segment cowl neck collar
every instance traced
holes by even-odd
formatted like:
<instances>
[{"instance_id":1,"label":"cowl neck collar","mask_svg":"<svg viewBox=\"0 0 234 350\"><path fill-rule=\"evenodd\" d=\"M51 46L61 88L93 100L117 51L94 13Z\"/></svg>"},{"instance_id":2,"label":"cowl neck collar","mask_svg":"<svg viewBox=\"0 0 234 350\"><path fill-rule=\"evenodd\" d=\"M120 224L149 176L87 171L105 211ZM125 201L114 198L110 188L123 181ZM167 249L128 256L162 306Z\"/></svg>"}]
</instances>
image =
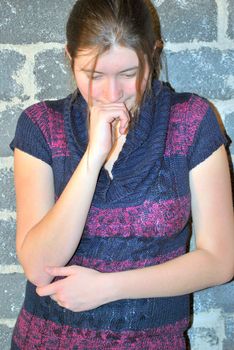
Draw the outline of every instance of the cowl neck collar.
<instances>
[{"instance_id":1,"label":"cowl neck collar","mask_svg":"<svg viewBox=\"0 0 234 350\"><path fill-rule=\"evenodd\" d=\"M171 96L172 90L165 84L160 81L154 80L152 86L151 93L146 96L141 106L138 119L134 125L129 131L122 149L117 160L114 164L112 170L113 180L111 180L107 171L104 167L101 169L94 197L94 202L100 202L119 201L121 198L126 205L126 198L133 192L135 192L140 183L147 182L147 177L152 177L149 171L154 171L154 179L159 170L164 152L167 129L171 105ZM69 95L65 102L65 108L64 112L65 122L65 130L67 135L68 147L71 153L72 171L74 171L79 161L85 152L88 142L87 111L87 104L81 95L76 91L73 95ZM153 165L154 169L151 169Z\"/></svg>"}]
</instances>

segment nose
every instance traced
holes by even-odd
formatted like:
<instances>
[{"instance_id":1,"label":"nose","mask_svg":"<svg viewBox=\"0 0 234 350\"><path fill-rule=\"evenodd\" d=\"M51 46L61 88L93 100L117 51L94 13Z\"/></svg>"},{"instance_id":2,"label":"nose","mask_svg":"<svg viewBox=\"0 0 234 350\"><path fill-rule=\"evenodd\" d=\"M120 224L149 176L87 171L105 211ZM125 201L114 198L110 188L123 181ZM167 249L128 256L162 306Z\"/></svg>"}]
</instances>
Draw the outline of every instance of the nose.
<instances>
[{"instance_id":1,"label":"nose","mask_svg":"<svg viewBox=\"0 0 234 350\"><path fill-rule=\"evenodd\" d=\"M123 91L120 83L117 78L107 78L105 83L104 90L103 92L106 103L111 103L120 102L122 97L123 97Z\"/></svg>"}]
</instances>

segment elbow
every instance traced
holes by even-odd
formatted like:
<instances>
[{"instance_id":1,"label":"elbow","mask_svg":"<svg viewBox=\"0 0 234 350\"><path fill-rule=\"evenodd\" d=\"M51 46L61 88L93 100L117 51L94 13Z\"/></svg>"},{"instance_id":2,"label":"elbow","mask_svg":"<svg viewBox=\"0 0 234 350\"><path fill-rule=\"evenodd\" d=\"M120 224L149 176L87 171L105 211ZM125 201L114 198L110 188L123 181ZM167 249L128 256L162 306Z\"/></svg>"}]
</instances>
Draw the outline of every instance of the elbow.
<instances>
[{"instance_id":1,"label":"elbow","mask_svg":"<svg viewBox=\"0 0 234 350\"><path fill-rule=\"evenodd\" d=\"M37 272L33 271L29 271L25 269L24 268L24 272L27 279L29 281L34 285L37 287L42 287L48 284L52 281L53 278L45 273L43 275L42 273L40 274Z\"/></svg>"},{"instance_id":2,"label":"elbow","mask_svg":"<svg viewBox=\"0 0 234 350\"><path fill-rule=\"evenodd\" d=\"M18 253L18 259L23 269L25 277L29 281L34 285L37 287L41 287L46 285L50 283L52 281L53 277L49 276L46 272L43 272L43 268L39 268L33 264L30 264L29 261L25 261Z\"/></svg>"},{"instance_id":3,"label":"elbow","mask_svg":"<svg viewBox=\"0 0 234 350\"><path fill-rule=\"evenodd\" d=\"M218 279L218 283L219 285L227 283L233 280L234 274L234 264L226 263L222 263L222 265L220 269L220 273L218 274L217 275Z\"/></svg>"},{"instance_id":4,"label":"elbow","mask_svg":"<svg viewBox=\"0 0 234 350\"><path fill-rule=\"evenodd\" d=\"M226 250L226 256L224 252L225 251L219 252L211 252L206 251L209 255L208 263L210 267L211 285L215 286L216 285L221 285L229 282L233 279L234 275L234 260L233 251L231 250Z\"/></svg>"},{"instance_id":5,"label":"elbow","mask_svg":"<svg viewBox=\"0 0 234 350\"><path fill-rule=\"evenodd\" d=\"M233 280L234 274L234 268L233 265L231 269L227 269L223 275L223 283L222 281L223 285L225 283L227 283Z\"/></svg>"},{"instance_id":6,"label":"elbow","mask_svg":"<svg viewBox=\"0 0 234 350\"><path fill-rule=\"evenodd\" d=\"M45 276L40 276L37 274L33 274L27 273L25 272L26 277L28 281L29 281L34 285L37 287L42 287L48 284L50 281L49 279L44 277Z\"/></svg>"},{"instance_id":7,"label":"elbow","mask_svg":"<svg viewBox=\"0 0 234 350\"><path fill-rule=\"evenodd\" d=\"M226 258L223 258L223 264L222 262L223 268L223 281L221 282L225 283L230 282L234 277L234 250L232 249L228 252L226 252Z\"/></svg>"}]
</instances>

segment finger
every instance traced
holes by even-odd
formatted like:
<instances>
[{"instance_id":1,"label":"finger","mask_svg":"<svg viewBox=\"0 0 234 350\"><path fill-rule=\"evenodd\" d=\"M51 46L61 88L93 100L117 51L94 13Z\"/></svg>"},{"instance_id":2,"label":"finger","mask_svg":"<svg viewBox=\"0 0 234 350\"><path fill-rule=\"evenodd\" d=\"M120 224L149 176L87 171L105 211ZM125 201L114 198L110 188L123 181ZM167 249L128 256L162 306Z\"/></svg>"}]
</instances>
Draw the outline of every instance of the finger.
<instances>
[{"instance_id":1,"label":"finger","mask_svg":"<svg viewBox=\"0 0 234 350\"><path fill-rule=\"evenodd\" d=\"M62 305L64 304L59 301L57 301L57 304L61 307L65 307Z\"/></svg>"},{"instance_id":2,"label":"finger","mask_svg":"<svg viewBox=\"0 0 234 350\"><path fill-rule=\"evenodd\" d=\"M57 302L56 298L54 294L52 294L51 296L50 294L50 298L56 302Z\"/></svg>"},{"instance_id":3,"label":"finger","mask_svg":"<svg viewBox=\"0 0 234 350\"><path fill-rule=\"evenodd\" d=\"M51 295L56 293L58 288L59 282L61 281L57 281L55 282L42 287L38 287L36 288L36 292L39 296L43 297L41 296L51 296Z\"/></svg>"},{"instance_id":4,"label":"finger","mask_svg":"<svg viewBox=\"0 0 234 350\"><path fill-rule=\"evenodd\" d=\"M46 266L45 271L52 276L68 276L72 274L73 272L73 270L71 266L67 266L69 267L47 267Z\"/></svg>"},{"instance_id":5,"label":"finger","mask_svg":"<svg viewBox=\"0 0 234 350\"><path fill-rule=\"evenodd\" d=\"M119 132L122 134L124 134L129 125L130 119L129 113L124 113L123 115L119 117L120 124L119 125Z\"/></svg>"},{"instance_id":6,"label":"finger","mask_svg":"<svg viewBox=\"0 0 234 350\"><path fill-rule=\"evenodd\" d=\"M115 103L101 104L96 107L107 109L116 108L120 109L118 108L126 108L126 105L122 102L117 102Z\"/></svg>"},{"instance_id":7,"label":"finger","mask_svg":"<svg viewBox=\"0 0 234 350\"><path fill-rule=\"evenodd\" d=\"M50 298L60 306L63 307L63 303L59 300L57 299L55 295L51 295Z\"/></svg>"},{"instance_id":8,"label":"finger","mask_svg":"<svg viewBox=\"0 0 234 350\"><path fill-rule=\"evenodd\" d=\"M114 112L129 111L124 103L120 103L118 104L106 104L97 106L93 106L91 110L91 115L93 111L98 112Z\"/></svg>"},{"instance_id":9,"label":"finger","mask_svg":"<svg viewBox=\"0 0 234 350\"><path fill-rule=\"evenodd\" d=\"M129 123L130 119L130 117L127 111L125 110L110 110L108 113L108 122L112 124L114 127L119 121L119 129L125 130L127 127Z\"/></svg>"},{"instance_id":10,"label":"finger","mask_svg":"<svg viewBox=\"0 0 234 350\"><path fill-rule=\"evenodd\" d=\"M124 133L125 131L128 127L130 122L130 118L126 119L128 120L120 120L119 129L120 133Z\"/></svg>"}]
</instances>

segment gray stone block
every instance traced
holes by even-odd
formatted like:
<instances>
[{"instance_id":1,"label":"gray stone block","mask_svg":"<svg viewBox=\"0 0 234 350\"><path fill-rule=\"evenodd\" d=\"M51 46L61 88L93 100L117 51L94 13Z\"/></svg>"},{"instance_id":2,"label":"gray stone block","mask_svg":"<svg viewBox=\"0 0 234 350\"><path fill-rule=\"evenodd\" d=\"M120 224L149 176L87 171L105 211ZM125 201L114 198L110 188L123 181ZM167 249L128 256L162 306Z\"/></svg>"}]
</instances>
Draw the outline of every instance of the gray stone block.
<instances>
[{"instance_id":1,"label":"gray stone block","mask_svg":"<svg viewBox=\"0 0 234 350\"><path fill-rule=\"evenodd\" d=\"M0 198L0 210L4 210L15 211L15 197L14 180L13 169L0 169L0 181L1 185Z\"/></svg>"},{"instance_id":2,"label":"gray stone block","mask_svg":"<svg viewBox=\"0 0 234 350\"><path fill-rule=\"evenodd\" d=\"M16 124L19 116L22 110L22 108L18 107L12 107L8 106L4 111L0 113L0 122L1 138L0 142L1 156L5 157L14 155L13 154L13 153L9 146L9 144L12 140L14 136L15 132Z\"/></svg>"},{"instance_id":3,"label":"gray stone block","mask_svg":"<svg viewBox=\"0 0 234 350\"><path fill-rule=\"evenodd\" d=\"M191 345L191 349L197 349L201 350L210 349L214 347L214 349L221 349L221 342L218 335L216 333L215 329L211 328L210 329L208 324L206 328L202 327L198 328L194 328L189 332L189 336Z\"/></svg>"},{"instance_id":4,"label":"gray stone block","mask_svg":"<svg viewBox=\"0 0 234 350\"><path fill-rule=\"evenodd\" d=\"M48 50L38 54L35 59L35 66L34 73L36 77L36 83L38 88L38 92L36 98L40 100L47 99L55 99L64 97L70 93L74 90L74 85L72 84L73 78L72 74L64 56L64 52L61 50L54 50Z\"/></svg>"},{"instance_id":5,"label":"gray stone block","mask_svg":"<svg viewBox=\"0 0 234 350\"><path fill-rule=\"evenodd\" d=\"M223 349L221 350L230 350L234 349L234 314L230 315L226 314L225 317L225 332L226 338L223 343Z\"/></svg>"},{"instance_id":6,"label":"gray stone block","mask_svg":"<svg viewBox=\"0 0 234 350\"><path fill-rule=\"evenodd\" d=\"M234 348L234 341L231 339L225 339L223 342L222 346L222 350L233 350Z\"/></svg>"},{"instance_id":7,"label":"gray stone block","mask_svg":"<svg viewBox=\"0 0 234 350\"><path fill-rule=\"evenodd\" d=\"M5 265L18 264L15 251L15 237L16 227L15 220L11 219L10 219L6 221L4 220L0 220L0 265Z\"/></svg>"},{"instance_id":8,"label":"gray stone block","mask_svg":"<svg viewBox=\"0 0 234 350\"><path fill-rule=\"evenodd\" d=\"M230 114L228 114L225 118L225 126L228 136L231 138L232 142L230 146L230 151L233 155L234 153L234 112Z\"/></svg>"},{"instance_id":9,"label":"gray stone block","mask_svg":"<svg viewBox=\"0 0 234 350\"><path fill-rule=\"evenodd\" d=\"M12 328L10 328L4 325L0 325L0 336L1 350L9 350L10 348L12 332Z\"/></svg>"},{"instance_id":10,"label":"gray stone block","mask_svg":"<svg viewBox=\"0 0 234 350\"><path fill-rule=\"evenodd\" d=\"M190 42L194 40L210 42L217 39L217 5L215 0L198 0L194 1L182 0L155 0L154 2L158 10L161 21L162 31L165 41L176 42Z\"/></svg>"},{"instance_id":11,"label":"gray stone block","mask_svg":"<svg viewBox=\"0 0 234 350\"><path fill-rule=\"evenodd\" d=\"M75 0L62 0L58 1L54 0L33 0L35 1L27 0L22 1L8 0L1 0L0 23L1 23L0 40L1 43L21 44L24 43L49 42L65 42L65 24L70 10L75 2Z\"/></svg>"},{"instance_id":12,"label":"gray stone block","mask_svg":"<svg viewBox=\"0 0 234 350\"><path fill-rule=\"evenodd\" d=\"M234 0L228 0L228 29L227 33L230 39L234 39ZM234 350L234 347L233 348Z\"/></svg>"},{"instance_id":13,"label":"gray stone block","mask_svg":"<svg viewBox=\"0 0 234 350\"><path fill-rule=\"evenodd\" d=\"M24 56L12 50L2 50L0 53L0 77L1 75L0 84L0 100L9 101L13 98L17 97L22 100L25 100L29 97L23 95L24 90L22 85L17 83L14 77L20 69L22 69L26 59Z\"/></svg>"},{"instance_id":14,"label":"gray stone block","mask_svg":"<svg viewBox=\"0 0 234 350\"><path fill-rule=\"evenodd\" d=\"M194 308L195 312L200 312L207 311L207 312L211 309L221 309L225 312L234 312L234 282L231 282L220 286L218 286L201 291L194 294Z\"/></svg>"},{"instance_id":15,"label":"gray stone block","mask_svg":"<svg viewBox=\"0 0 234 350\"><path fill-rule=\"evenodd\" d=\"M25 279L24 274L14 273L12 274L4 274L0 275L0 312L1 318L7 318L12 319L16 318L22 306L23 301L25 293Z\"/></svg>"},{"instance_id":16,"label":"gray stone block","mask_svg":"<svg viewBox=\"0 0 234 350\"><path fill-rule=\"evenodd\" d=\"M223 51L207 48L203 48L199 50L187 50L179 52L175 52L167 51L166 54L168 66L169 80L174 88L178 91L183 91L194 92L211 99L215 99L226 100L234 98L234 87L233 83L234 65L233 66L234 58L234 51L229 50Z\"/></svg>"}]
</instances>

